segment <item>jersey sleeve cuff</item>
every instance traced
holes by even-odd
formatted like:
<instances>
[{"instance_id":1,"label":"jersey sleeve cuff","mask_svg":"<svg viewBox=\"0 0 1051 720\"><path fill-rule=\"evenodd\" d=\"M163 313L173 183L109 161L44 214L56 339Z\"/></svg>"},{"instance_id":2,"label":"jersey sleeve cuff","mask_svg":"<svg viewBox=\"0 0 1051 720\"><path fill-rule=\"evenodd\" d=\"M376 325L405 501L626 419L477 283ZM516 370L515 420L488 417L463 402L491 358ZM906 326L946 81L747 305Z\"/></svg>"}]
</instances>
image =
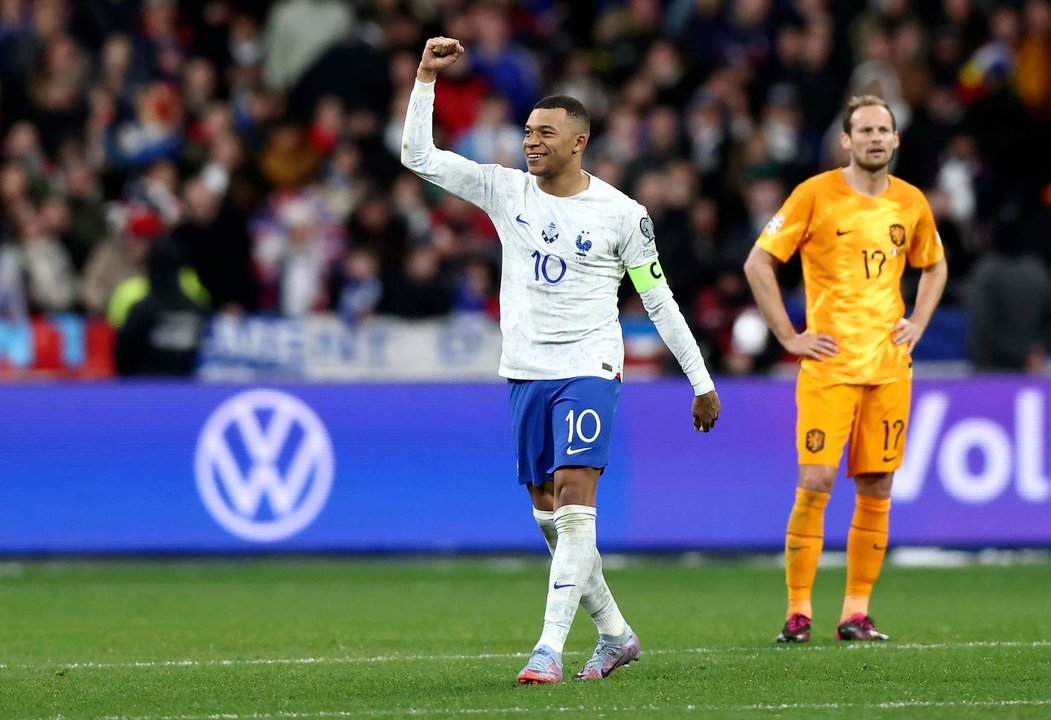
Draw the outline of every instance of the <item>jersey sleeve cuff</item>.
<instances>
[{"instance_id":1,"label":"jersey sleeve cuff","mask_svg":"<svg viewBox=\"0 0 1051 720\"><path fill-rule=\"evenodd\" d=\"M715 389L715 383L705 369L702 369L689 374L688 378L694 390L695 396L705 395Z\"/></svg>"},{"instance_id":2,"label":"jersey sleeve cuff","mask_svg":"<svg viewBox=\"0 0 1051 720\"><path fill-rule=\"evenodd\" d=\"M435 91L436 80L429 82L425 82L415 79L414 84L414 91L418 94L426 94L433 95Z\"/></svg>"}]
</instances>

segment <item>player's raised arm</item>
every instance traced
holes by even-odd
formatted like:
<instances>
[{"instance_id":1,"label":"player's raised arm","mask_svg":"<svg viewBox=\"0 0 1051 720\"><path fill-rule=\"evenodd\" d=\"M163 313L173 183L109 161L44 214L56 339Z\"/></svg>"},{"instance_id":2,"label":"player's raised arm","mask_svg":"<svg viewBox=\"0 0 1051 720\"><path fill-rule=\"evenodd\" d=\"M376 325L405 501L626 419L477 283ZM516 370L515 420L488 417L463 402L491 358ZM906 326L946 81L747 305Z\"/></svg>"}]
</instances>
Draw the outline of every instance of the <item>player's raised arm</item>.
<instances>
[{"instance_id":1,"label":"player's raised arm","mask_svg":"<svg viewBox=\"0 0 1051 720\"><path fill-rule=\"evenodd\" d=\"M453 64L464 54L465 50L461 43L456 39L443 37L436 37L427 40L417 73L417 80L426 83L431 83L435 81L438 73Z\"/></svg>"},{"instance_id":2,"label":"player's raised arm","mask_svg":"<svg viewBox=\"0 0 1051 720\"><path fill-rule=\"evenodd\" d=\"M490 206L493 177L497 166L483 166L449 151L440 150L434 146L432 128L436 78L440 71L456 62L465 52L463 45L454 38L438 37L427 39L406 113L401 152L401 161L403 165L424 179L488 211Z\"/></svg>"}]
</instances>

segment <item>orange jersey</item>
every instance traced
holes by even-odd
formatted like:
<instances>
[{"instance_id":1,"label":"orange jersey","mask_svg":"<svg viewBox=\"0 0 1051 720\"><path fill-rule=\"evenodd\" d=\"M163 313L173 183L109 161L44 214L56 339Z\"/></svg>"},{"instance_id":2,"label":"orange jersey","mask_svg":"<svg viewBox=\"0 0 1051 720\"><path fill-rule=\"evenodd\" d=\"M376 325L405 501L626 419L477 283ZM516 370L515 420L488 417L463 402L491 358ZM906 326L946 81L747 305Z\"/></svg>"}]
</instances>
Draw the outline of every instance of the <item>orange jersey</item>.
<instances>
[{"instance_id":1,"label":"orange jersey","mask_svg":"<svg viewBox=\"0 0 1051 720\"><path fill-rule=\"evenodd\" d=\"M888 190L875 198L853 191L840 168L814 176L796 188L756 242L758 246L784 262L800 250L806 297L806 326L810 333L831 335L838 342L838 355L819 361L803 358L801 369L823 383L878 384L911 377L911 359L903 347L892 343L892 329L904 315L905 305L900 290L906 259L912 267L927 267L943 259L944 253L929 205L919 189L891 175Z\"/></svg>"}]
</instances>

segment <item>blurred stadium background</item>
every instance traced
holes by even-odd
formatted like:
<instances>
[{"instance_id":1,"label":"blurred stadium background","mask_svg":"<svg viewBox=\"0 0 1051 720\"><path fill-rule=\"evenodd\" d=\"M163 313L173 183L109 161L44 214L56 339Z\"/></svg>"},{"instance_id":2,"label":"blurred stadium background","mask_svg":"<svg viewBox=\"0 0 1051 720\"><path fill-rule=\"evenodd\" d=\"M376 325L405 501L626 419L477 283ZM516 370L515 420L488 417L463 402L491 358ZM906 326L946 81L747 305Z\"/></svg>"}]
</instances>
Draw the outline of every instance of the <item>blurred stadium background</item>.
<instances>
[{"instance_id":1,"label":"blurred stadium background","mask_svg":"<svg viewBox=\"0 0 1051 720\"><path fill-rule=\"evenodd\" d=\"M1049 632L1046 607L1051 529L1051 380L1051 0L258 0L0 0L0 559L0 718L290 718L599 712L627 717L842 717L1046 717ZM609 576L651 654L629 681L525 696L509 687L543 608L544 549L515 477L505 387L497 376L499 247L484 213L421 182L397 163L403 112L424 39L437 33L461 38L469 52L437 83L436 142L480 161L521 166L521 124L535 100L556 91L581 97L595 118L585 167L648 206L672 287L716 377L725 413L710 436L691 432L686 383L630 289L621 294L628 364L610 467L601 484L599 538ZM890 556L877 602L899 642L872 653L800 652L791 663L771 643L782 613L783 573L776 561L795 485L793 367L759 321L740 270L752 242L797 181L838 163L839 108L848 95L877 92L894 107L903 144L891 171L926 191L949 257L948 291L919 348L907 461L896 480ZM188 364L143 362L127 317L150 288L147 258L162 257L207 327ZM841 484L826 518L828 554L815 601L831 622L843 577L834 551L843 547L853 501ZM803 322L798 264L781 273L791 315ZM585 657L583 620L567 652Z\"/></svg>"},{"instance_id":2,"label":"blurred stadium background","mask_svg":"<svg viewBox=\"0 0 1051 720\"><path fill-rule=\"evenodd\" d=\"M535 530L513 483L505 392L497 376L499 251L493 228L482 212L418 180L397 163L402 116L424 38L436 33L462 38L469 54L438 82L438 143L480 161L522 166L519 126L538 97L559 91L582 97L595 116L587 168L645 203L654 220L669 280L719 382L727 412L717 434L699 439L688 433L684 382L633 292L622 293L628 375L615 459L603 484L605 545L621 549L776 548L793 482L791 362L759 322L740 269L753 240L797 181L843 161L836 140L841 102L852 93L876 92L894 107L903 142L892 171L926 191L947 249L951 274L946 296L920 346L909 459L898 480L895 541L906 544L1043 546L1050 545L1047 353L1051 332L1051 2L751 0L463 1L4 0L0 5L0 359L2 390L0 553L198 552L536 549ZM146 256L167 238L181 285L208 323L191 365L153 364L136 355L125 318L149 288ZM798 265L781 274L791 311L803 320ZM720 512L697 517L709 497L720 498ZM849 493L833 515L845 522Z\"/></svg>"}]
</instances>

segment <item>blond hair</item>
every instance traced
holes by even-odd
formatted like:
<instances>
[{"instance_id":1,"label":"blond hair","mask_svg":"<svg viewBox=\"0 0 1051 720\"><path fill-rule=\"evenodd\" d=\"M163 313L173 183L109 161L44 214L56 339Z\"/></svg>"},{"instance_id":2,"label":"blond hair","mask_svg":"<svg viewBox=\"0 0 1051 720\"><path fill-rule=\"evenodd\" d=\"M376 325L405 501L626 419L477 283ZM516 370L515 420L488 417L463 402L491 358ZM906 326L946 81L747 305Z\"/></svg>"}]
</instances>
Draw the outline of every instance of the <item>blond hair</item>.
<instances>
[{"instance_id":1,"label":"blond hair","mask_svg":"<svg viewBox=\"0 0 1051 720\"><path fill-rule=\"evenodd\" d=\"M878 96L871 94L854 96L849 99L844 109L842 119L842 127L844 132L850 136L852 129L852 116L855 111L863 107L874 106L882 107L887 110L891 117L892 121L892 128L896 133L896 119L892 110L887 102Z\"/></svg>"}]
</instances>

